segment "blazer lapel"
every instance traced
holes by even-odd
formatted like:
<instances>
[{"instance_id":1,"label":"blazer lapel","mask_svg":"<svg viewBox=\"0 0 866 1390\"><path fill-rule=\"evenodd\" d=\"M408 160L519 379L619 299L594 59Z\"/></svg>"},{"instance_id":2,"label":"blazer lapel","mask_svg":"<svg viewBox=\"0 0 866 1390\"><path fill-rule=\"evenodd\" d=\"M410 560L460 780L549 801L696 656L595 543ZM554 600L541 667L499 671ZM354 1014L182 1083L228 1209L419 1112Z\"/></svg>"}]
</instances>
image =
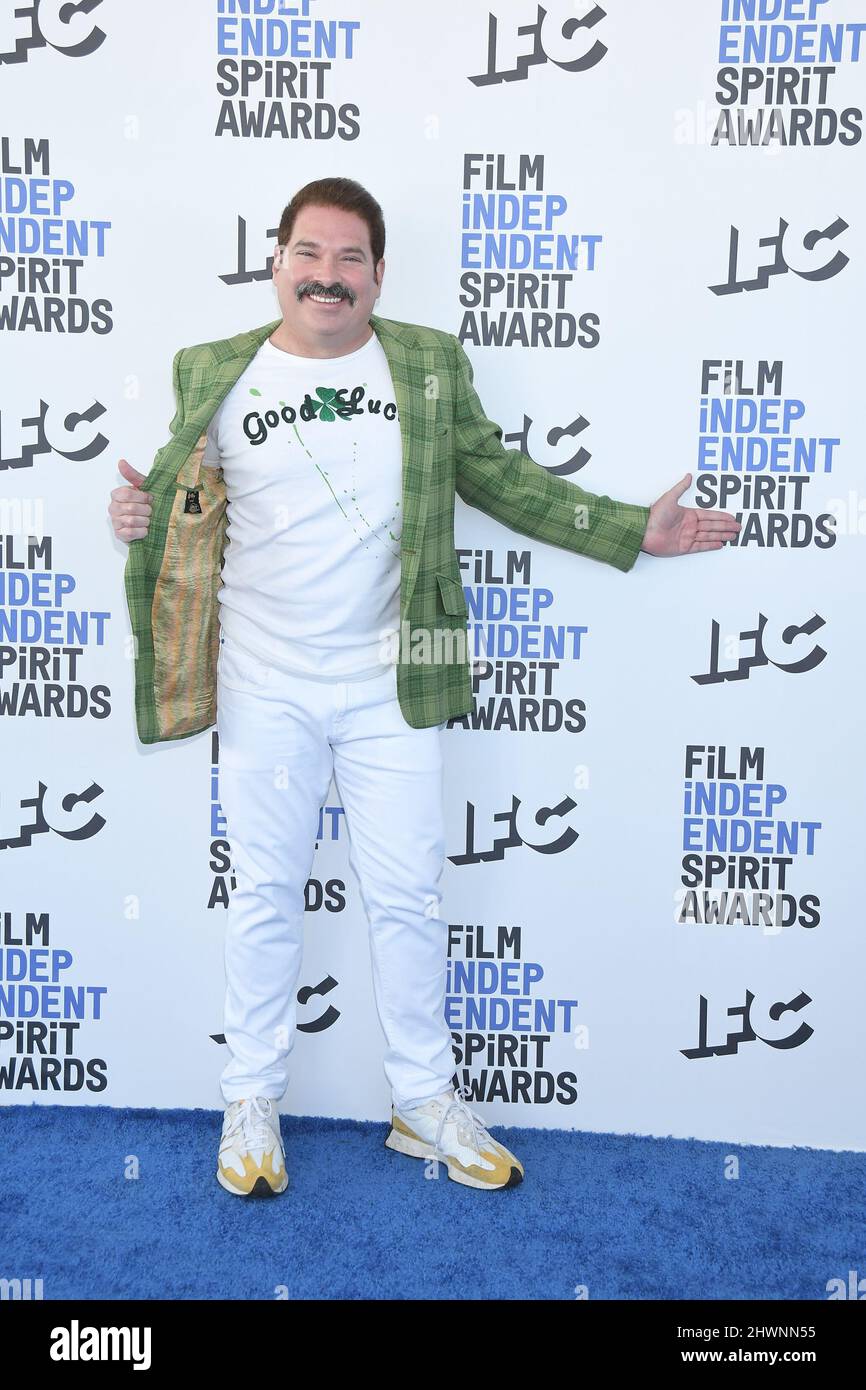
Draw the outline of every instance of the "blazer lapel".
<instances>
[{"instance_id":1,"label":"blazer lapel","mask_svg":"<svg viewBox=\"0 0 866 1390\"><path fill-rule=\"evenodd\" d=\"M370 321L386 355L394 387L401 430L402 466L401 602L404 609L408 607L417 575L430 490L429 482L433 456L437 397L427 393L428 383L435 378L435 357L433 349L421 346L413 330L373 316Z\"/></svg>"},{"instance_id":2,"label":"blazer lapel","mask_svg":"<svg viewBox=\"0 0 866 1390\"><path fill-rule=\"evenodd\" d=\"M235 384L262 344L283 321L279 319L229 339L219 340L209 345L218 362L191 366L191 377L188 388L190 394L197 393L200 397L187 425L196 441L177 474L177 484L188 489L197 487L208 427L219 406Z\"/></svg>"}]
</instances>

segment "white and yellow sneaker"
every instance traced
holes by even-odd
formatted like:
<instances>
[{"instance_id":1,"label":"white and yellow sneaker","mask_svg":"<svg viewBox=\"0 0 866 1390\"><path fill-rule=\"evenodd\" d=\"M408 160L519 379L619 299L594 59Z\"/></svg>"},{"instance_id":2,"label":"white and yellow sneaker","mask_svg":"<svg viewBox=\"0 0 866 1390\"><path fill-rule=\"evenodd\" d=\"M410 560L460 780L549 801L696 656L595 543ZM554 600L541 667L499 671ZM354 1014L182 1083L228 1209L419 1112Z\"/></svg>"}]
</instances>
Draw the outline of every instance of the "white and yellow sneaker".
<instances>
[{"instance_id":1,"label":"white and yellow sneaker","mask_svg":"<svg viewBox=\"0 0 866 1390\"><path fill-rule=\"evenodd\" d=\"M468 1109L459 1091L446 1091L422 1104L402 1109L392 1105L392 1125L384 1146L406 1155L423 1158L432 1157L445 1163L450 1180L473 1187L494 1189L514 1187L524 1179L524 1169L517 1157L490 1135L479 1118Z\"/></svg>"},{"instance_id":2,"label":"white and yellow sneaker","mask_svg":"<svg viewBox=\"0 0 866 1390\"><path fill-rule=\"evenodd\" d=\"M237 1196L272 1196L284 1191L288 1181L278 1113L275 1102L266 1097L255 1097L234 1102L226 1106L218 1158L217 1179L223 1188Z\"/></svg>"}]
</instances>

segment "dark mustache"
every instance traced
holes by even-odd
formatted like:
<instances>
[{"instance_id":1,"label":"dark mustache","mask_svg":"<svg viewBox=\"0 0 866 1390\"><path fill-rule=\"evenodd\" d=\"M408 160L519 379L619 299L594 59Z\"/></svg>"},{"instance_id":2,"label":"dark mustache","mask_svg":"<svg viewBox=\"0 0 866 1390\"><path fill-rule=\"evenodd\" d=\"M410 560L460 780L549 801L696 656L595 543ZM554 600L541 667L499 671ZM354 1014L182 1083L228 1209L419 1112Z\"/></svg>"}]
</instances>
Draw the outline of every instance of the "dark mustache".
<instances>
[{"instance_id":1,"label":"dark mustache","mask_svg":"<svg viewBox=\"0 0 866 1390\"><path fill-rule=\"evenodd\" d=\"M298 288L297 294L298 300L305 295L313 294L334 295L338 294L342 298L348 299L352 305L355 301L355 296L353 291L339 282L330 287L325 287L319 282L303 282Z\"/></svg>"}]
</instances>

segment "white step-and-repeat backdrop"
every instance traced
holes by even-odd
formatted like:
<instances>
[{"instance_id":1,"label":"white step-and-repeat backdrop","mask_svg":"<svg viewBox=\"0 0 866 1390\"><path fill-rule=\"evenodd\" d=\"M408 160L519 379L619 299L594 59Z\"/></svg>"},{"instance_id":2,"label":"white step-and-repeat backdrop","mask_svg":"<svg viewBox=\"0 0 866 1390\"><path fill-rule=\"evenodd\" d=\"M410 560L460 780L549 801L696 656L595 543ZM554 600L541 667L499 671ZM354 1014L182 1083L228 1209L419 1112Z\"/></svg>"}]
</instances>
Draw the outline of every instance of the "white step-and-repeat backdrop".
<instances>
[{"instance_id":1,"label":"white step-and-repeat backdrop","mask_svg":"<svg viewBox=\"0 0 866 1390\"><path fill-rule=\"evenodd\" d=\"M279 317L269 262L281 210L302 184L330 174L358 178L384 206L387 231L385 287L375 312L457 333L473 363L480 398L512 447L588 489L646 505L691 471L685 504L734 511L744 524L737 545L665 562L641 554L628 575L518 535L457 499L456 534L473 628L488 654L472 716L454 722L444 737L449 847L441 910L450 925L448 1008L457 1072L490 1122L777 1144L866 1148L859 1079L864 1032L862 902L864 591L864 115L864 8L855 0L611 0L600 3L444 0L432 7L395 0L149 0L149 4L5 0L0 9L0 268L2 519L0 530L0 1099L7 1103L220 1107L224 916L232 885L214 732L145 749L134 732L132 644L123 588L125 555L105 512L121 456L146 473L174 415L170 363L178 347L230 335ZM319 823L287 1112L384 1119L389 1105L362 901L347 859L347 824L333 785Z\"/></svg>"}]
</instances>

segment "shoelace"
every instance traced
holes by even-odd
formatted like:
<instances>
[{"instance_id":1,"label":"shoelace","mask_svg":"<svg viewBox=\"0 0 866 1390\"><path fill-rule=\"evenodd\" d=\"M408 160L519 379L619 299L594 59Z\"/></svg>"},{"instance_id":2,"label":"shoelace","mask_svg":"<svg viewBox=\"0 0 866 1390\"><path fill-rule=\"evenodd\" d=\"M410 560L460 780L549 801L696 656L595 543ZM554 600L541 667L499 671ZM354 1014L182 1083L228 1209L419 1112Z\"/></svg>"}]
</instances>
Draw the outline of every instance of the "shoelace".
<instances>
[{"instance_id":1,"label":"shoelace","mask_svg":"<svg viewBox=\"0 0 866 1390\"><path fill-rule=\"evenodd\" d=\"M274 1112L263 1107L259 1104L260 1097L252 1097L243 1101L226 1133L226 1138L233 1138L240 1129L244 1146L247 1150L257 1147L270 1148L274 1141L274 1133L268 1121L268 1116Z\"/></svg>"},{"instance_id":2,"label":"shoelace","mask_svg":"<svg viewBox=\"0 0 866 1390\"><path fill-rule=\"evenodd\" d=\"M482 1141L491 1138L480 1117L471 1112L462 1096L469 1093L465 1088L456 1087L453 1092L454 1099L443 1105L443 1110L439 1120L434 1148L439 1149L444 1128L453 1112L456 1112L458 1132L458 1140L468 1146L471 1138L471 1146L480 1154Z\"/></svg>"}]
</instances>

